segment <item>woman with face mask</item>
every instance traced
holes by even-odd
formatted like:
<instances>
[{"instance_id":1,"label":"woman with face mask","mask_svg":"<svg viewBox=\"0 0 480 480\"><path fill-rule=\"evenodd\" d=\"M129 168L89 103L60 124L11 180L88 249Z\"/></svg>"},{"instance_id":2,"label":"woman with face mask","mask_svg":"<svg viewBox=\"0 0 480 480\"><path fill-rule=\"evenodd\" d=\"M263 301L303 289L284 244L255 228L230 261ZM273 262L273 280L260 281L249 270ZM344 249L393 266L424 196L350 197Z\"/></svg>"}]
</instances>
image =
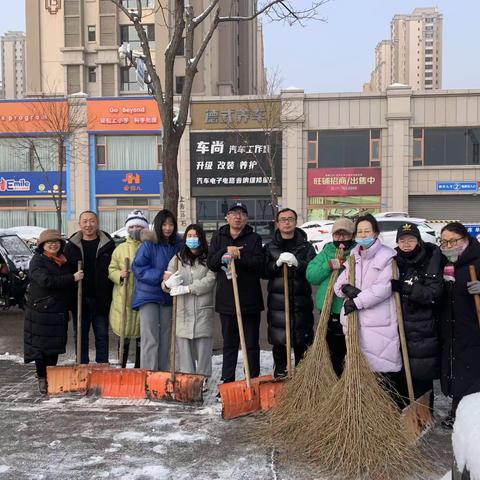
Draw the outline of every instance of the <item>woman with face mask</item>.
<instances>
[{"instance_id":1,"label":"woman with face mask","mask_svg":"<svg viewBox=\"0 0 480 480\"><path fill-rule=\"evenodd\" d=\"M480 294L480 281L470 281L469 269L470 265L474 266L478 277L480 277L480 244L476 239L468 235L466 228L460 222L452 222L443 227L441 231L440 248L444 257L443 264L444 293L440 306L440 318L442 349L441 368L441 383L443 394L452 397L452 406L450 414L441 424L447 428L452 428L454 422L457 407L461 399L466 395L480 391L480 327L477 318L473 295Z\"/></svg>"},{"instance_id":2,"label":"woman with face mask","mask_svg":"<svg viewBox=\"0 0 480 480\"><path fill-rule=\"evenodd\" d=\"M443 286L441 271L441 251L436 245L423 242L418 227L412 223L406 222L397 230L397 254L396 259L400 278L392 280L392 290L399 293L400 297L415 398L418 398L428 391L433 389L433 379L439 378L440 370L440 355L436 309L436 303L439 299L442 292ZM430 403L433 407L433 395Z\"/></svg>"},{"instance_id":3,"label":"woman with face mask","mask_svg":"<svg viewBox=\"0 0 480 480\"><path fill-rule=\"evenodd\" d=\"M126 241L117 246L113 253L109 267L109 278L114 284L109 315L110 326L115 334L120 337L121 333L121 329L123 302L123 288L124 282L128 282L127 295L127 312L125 330L125 337L123 357L121 360L122 368L126 367L129 352L130 340L135 338L135 368L140 368L140 320L138 311L131 310L131 302L134 289L134 278L130 271L125 269L125 258L129 258L131 266L140 245L140 234L142 230L149 228L148 221L141 211L135 210L128 214L125 224L128 233ZM120 342L118 348L120 351Z\"/></svg>"},{"instance_id":4,"label":"woman with face mask","mask_svg":"<svg viewBox=\"0 0 480 480\"><path fill-rule=\"evenodd\" d=\"M355 260L355 285L348 284L349 272L348 263L335 284L335 294L344 299L341 320L344 329L348 328L348 322L347 315L358 309L360 347L372 370L382 374L394 389L401 381L400 373L402 366L395 302L392 293L391 283L392 277L392 261L396 254L394 250L382 244L378 238L379 228L376 220L370 213L358 218L355 225L355 241L357 245L350 251Z\"/></svg>"},{"instance_id":5,"label":"woman with face mask","mask_svg":"<svg viewBox=\"0 0 480 480\"><path fill-rule=\"evenodd\" d=\"M321 252L308 264L306 272L306 279L313 285L318 285L316 296L316 302L317 308L322 311L328 286L331 277L334 271L343 269L345 261L350 254L351 249L355 246L355 242L353 238L355 227L354 223L348 218L338 218L334 223L332 229L332 242L327 242ZM330 310L330 317L328 323L328 328L326 337L330 352L330 356L334 370L339 377L343 371L343 365L346 352L345 338L340 320L340 313L343 303L343 299L334 295ZM337 250L343 251L342 259L337 259Z\"/></svg>"},{"instance_id":6,"label":"woman with face mask","mask_svg":"<svg viewBox=\"0 0 480 480\"><path fill-rule=\"evenodd\" d=\"M213 299L216 275L206 265L208 246L205 234L201 226L194 224L187 226L183 239L184 244L179 252L170 260L167 271L170 275L162 284L162 288L172 296L177 296L177 321L176 325L177 357L177 369L184 373L196 373L204 376L208 379L212 372L212 360L214 305Z\"/></svg>"}]
</instances>

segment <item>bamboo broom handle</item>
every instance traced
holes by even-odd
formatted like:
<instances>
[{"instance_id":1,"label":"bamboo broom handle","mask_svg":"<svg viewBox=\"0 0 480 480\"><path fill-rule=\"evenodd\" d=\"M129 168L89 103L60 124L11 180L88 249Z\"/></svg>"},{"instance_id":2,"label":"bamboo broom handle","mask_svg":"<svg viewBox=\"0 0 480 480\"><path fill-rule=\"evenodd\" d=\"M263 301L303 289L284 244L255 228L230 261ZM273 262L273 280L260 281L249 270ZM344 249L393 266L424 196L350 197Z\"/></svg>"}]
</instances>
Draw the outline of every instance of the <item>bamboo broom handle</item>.
<instances>
[{"instance_id":1,"label":"bamboo broom handle","mask_svg":"<svg viewBox=\"0 0 480 480\"><path fill-rule=\"evenodd\" d=\"M81 364L82 336L82 290L83 280L79 280L77 288L77 345L76 343L77 350L77 354L76 358L77 364ZM77 271L82 270L82 261L78 261L77 266Z\"/></svg>"},{"instance_id":2,"label":"bamboo broom handle","mask_svg":"<svg viewBox=\"0 0 480 480\"><path fill-rule=\"evenodd\" d=\"M122 298L122 309L121 320L120 333L119 356L119 362L120 366L123 366L123 361L125 338L125 333L127 317L127 309L128 303L127 298L128 294L128 290L129 274L127 274L127 277L123 279L122 290L123 295ZM128 273L130 266L130 262L129 258L125 258L124 263L124 268Z\"/></svg>"},{"instance_id":3,"label":"bamboo broom handle","mask_svg":"<svg viewBox=\"0 0 480 480\"><path fill-rule=\"evenodd\" d=\"M406 339L403 318L400 295L398 292L394 292L394 296L396 308L397 318L401 345L401 349L404 366L408 392L410 403L412 403L415 401L412 377L411 372ZM398 279L398 269L397 264L394 259L392 262L392 276L394 279Z\"/></svg>"},{"instance_id":4,"label":"bamboo broom handle","mask_svg":"<svg viewBox=\"0 0 480 480\"><path fill-rule=\"evenodd\" d=\"M477 319L480 327L480 297L479 293L474 295L474 300L476 309ZM469 272L471 281L476 281L478 280L475 267L474 265L469 265Z\"/></svg>"},{"instance_id":5,"label":"bamboo broom handle","mask_svg":"<svg viewBox=\"0 0 480 480\"><path fill-rule=\"evenodd\" d=\"M241 310L240 303L236 273L235 261L236 260L232 259L231 264L232 282L235 304L238 327L242 352L243 363L244 365L246 383L248 388L251 388L251 380L249 364L247 353Z\"/></svg>"},{"instance_id":6,"label":"bamboo broom handle","mask_svg":"<svg viewBox=\"0 0 480 480\"><path fill-rule=\"evenodd\" d=\"M291 357L291 333L290 310L289 295L288 272L288 268L287 264L283 264L283 279L284 287L285 321L286 340L287 362L287 371L288 377L291 377L293 373Z\"/></svg>"}]
</instances>

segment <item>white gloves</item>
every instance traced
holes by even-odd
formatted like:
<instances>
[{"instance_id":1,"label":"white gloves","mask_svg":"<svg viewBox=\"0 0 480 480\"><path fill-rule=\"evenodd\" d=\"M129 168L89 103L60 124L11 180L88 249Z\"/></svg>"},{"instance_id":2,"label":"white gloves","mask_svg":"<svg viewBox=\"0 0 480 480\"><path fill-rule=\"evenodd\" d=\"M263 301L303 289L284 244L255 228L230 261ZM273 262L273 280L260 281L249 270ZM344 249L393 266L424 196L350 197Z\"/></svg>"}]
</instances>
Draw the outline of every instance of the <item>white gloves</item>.
<instances>
[{"instance_id":1,"label":"white gloves","mask_svg":"<svg viewBox=\"0 0 480 480\"><path fill-rule=\"evenodd\" d=\"M190 290L188 286L179 285L171 288L170 293L171 296L174 296L188 294L190 293Z\"/></svg>"},{"instance_id":2,"label":"white gloves","mask_svg":"<svg viewBox=\"0 0 480 480\"><path fill-rule=\"evenodd\" d=\"M295 256L291 253L287 252L283 252L279 257L277 261L276 260L276 265L280 268L282 264L286 264L290 267L295 266L293 267L298 267L298 261Z\"/></svg>"},{"instance_id":3,"label":"white gloves","mask_svg":"<svg viewBox=\"0 0 480 480\"><path fill-rule=\"evenodd\" d=\"M169 289L171 289L180 285L182 285L183 281L183 280L180 276L178 271L173 274L164 282L166 287Z\"/></svg>"}]
</instances>

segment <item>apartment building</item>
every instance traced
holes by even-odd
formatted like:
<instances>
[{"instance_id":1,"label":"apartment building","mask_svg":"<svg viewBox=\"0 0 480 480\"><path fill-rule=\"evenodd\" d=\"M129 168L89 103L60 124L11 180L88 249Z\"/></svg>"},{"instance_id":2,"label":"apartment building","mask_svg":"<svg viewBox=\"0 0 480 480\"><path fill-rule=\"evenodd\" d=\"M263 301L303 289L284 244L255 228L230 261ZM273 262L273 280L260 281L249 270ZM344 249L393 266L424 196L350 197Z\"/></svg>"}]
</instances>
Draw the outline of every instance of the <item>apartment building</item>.
<instances>
[{"instance_id":1,"label":"apartment building","mask_svg":"<svg viewBox=\"0 0 480 480\"><path fill-rule=\"evenodd\" d=\"M0 97L7 99L14 99L23 98L25 93L25 33L17 31L9 31L0 37L1 62L2 80L2 85Z\"/></svg>"},{"instance_id":2,"label":"apartment building","mask_svg":"<svg viewBox=\"0 0 480 480\"><path fill-rule=\"evenodd\" d=\"M147 88L139 86L134 69L124 65L119 59L118 48L124 43L130 44L132 50L141 50L139 40L134 27L123 13L109 0L65 0L61 2L57 0L26 0L27 58L27 96L33 96L58 94L66 95L82 91L90 96L113 96L145 94ZM234 22L221 24L214 35L201 60L193 89L194 95L236 95L261 93L264 85L262 30L256 21L242 23ZM168 29L165 25L164 11L156 7L156 0L142 0L143 10L143 21L154 60L161 78L164 77L164 52L170 40ZM247 15L253 13L256 6L256 0L222 0L224 11L237 15ZM177 53L174 76L176 93L180 93L183 87L185 59L183 47ZM209 0L194 0L192 3L197 13L209 4ZM201 25L196 33L197 42L206 35L209 25L205 23ZM136 0L122 0L126 8L136 9Z\"/></svg>"},{"instance_id":3,"label":"apartment building","mask_svg":"<svg viewBox=\"0 0 480 480\"><path fill-rule=\"evenodd\" d=\"M388 85L399 83L409 85L415 90L429 90L442 88L442 43L443 17L437 8L418 8L408 15L395 15L391 22L391 39L382 41L377 46L375 52L375 68L372 73L370 82L364 85L364 91L368 92L385 91Z\"/></svg>"}]
</instances>

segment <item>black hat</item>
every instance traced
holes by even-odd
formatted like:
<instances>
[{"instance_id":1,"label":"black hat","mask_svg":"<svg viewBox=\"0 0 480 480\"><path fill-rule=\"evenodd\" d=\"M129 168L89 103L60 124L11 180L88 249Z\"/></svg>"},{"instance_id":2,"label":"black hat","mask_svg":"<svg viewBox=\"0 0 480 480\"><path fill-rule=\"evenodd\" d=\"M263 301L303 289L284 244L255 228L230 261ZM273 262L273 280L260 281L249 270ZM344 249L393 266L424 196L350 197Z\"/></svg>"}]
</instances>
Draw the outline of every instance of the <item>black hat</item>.
<instances>
[{"instance_id":1,"label":"black hat","mask_svg":"<svg viewBox=\"0 0 480 480\"><path fill-rule=\"evenodd\" d=\"M227 212L228 213L236 209L240 209L244 211L246 215L248 215L248 211L246 205L241 202L234 202L230 207Z\"/></svg>"},{"instance_id":2,"label":"black hat","mask_svg":"<svg viewBox=\"0 0 480 480\"><path fill-rule=\"evenodd\" d=\"M417 225L416 225L412 223L406 222L399 227L397 231L396 241L398 242L399 238L404 235L410 235L416 238L420 241L421 239L421 235Z\"/></svg>"}]
</instances>

